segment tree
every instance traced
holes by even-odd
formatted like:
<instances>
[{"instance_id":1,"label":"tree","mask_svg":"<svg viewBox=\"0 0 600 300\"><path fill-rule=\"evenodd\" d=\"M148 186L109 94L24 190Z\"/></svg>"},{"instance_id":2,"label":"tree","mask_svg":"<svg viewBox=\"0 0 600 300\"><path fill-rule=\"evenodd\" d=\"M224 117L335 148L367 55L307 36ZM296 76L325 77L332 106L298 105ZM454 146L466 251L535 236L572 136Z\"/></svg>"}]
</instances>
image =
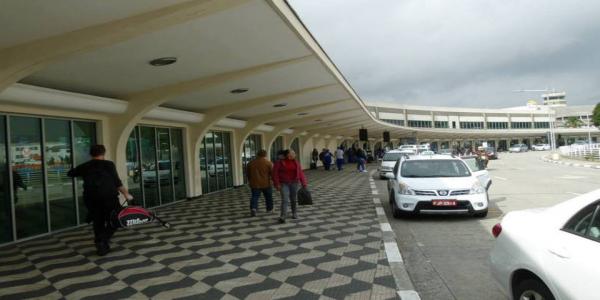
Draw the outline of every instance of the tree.
<instances>
[{"instance_id":1,"label":"tree","mask_svg":"<svg viewBox=\"0 0 600 300\"><path fill-rule=\"evenodd\" d=\"M597 103L593 111L592 118L592 124L597 127L600 127L600 103Z\"/></svg>"},{"instance_id":2,"label":"tree","mask_svg":"<svg viewBox=\"0 0 600 300\"><path fill-rule=\"evenodd\" d=\"M583 126L583 121L576 117L568 117L566 121L565 122L565 126L569 128L577 128Z\"/></svg>"}]
</instances>

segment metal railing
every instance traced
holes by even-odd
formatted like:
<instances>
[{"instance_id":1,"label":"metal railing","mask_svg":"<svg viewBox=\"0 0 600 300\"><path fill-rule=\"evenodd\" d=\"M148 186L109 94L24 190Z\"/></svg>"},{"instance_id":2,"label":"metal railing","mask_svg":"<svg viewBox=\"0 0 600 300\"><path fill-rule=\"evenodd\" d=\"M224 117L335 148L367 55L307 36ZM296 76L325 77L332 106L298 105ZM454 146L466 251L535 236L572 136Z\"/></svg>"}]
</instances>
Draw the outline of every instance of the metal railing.
<instances>
[{"instance_id":1,"label":"metal railing","mask_svg":"<svg viewBox=\"0 0 600 300\"><path fill-rule=\"evenodd\" d=\"M560 155L573 159L585 160L590 161L600 161L600 143L594 143L590 144L574 145L567 146L563 146L559 147L559 151Z\"/></svg>"}]
</instances>

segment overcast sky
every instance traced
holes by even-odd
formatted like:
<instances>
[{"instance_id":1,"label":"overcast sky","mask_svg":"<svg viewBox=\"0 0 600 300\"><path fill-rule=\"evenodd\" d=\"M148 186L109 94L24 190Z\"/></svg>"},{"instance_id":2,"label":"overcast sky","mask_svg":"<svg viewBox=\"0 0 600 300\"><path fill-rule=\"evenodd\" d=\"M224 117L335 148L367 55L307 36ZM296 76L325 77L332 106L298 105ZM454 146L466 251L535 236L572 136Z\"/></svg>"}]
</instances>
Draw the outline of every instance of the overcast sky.
<instances>
[{"instance_id":1,"label":"overcast sky","mask_svg":"<svg viewBox=\"0 0 600 300\"><path fill-rule=\"evenodd\" d=\"M331 58L365 101L384 101L420 105L483 107L504 107L524 105L528 99L540 99L540 93L513 93L518 89L538 89L553 88L566 91L569 104L594 104L600 101L600 0L351 0L288 0Z\"/></svg>"}]
</instances>

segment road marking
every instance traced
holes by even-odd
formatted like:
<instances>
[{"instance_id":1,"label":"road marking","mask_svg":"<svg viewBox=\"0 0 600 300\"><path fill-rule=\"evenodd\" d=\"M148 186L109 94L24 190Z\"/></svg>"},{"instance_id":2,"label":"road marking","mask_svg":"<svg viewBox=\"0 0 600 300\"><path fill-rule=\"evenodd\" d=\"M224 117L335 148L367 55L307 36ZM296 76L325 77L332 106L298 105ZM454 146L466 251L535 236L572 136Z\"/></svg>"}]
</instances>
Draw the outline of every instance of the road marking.
<instances>
[{"instance_id":1,"label":"road marking","mask_svg":"<svg viewBox=\"0 0 600 300\"><path fill-rule=\"evenodd\" d=\"M372 190L372 195L378 195L379 194L377 190Z\"/></svg>"},{"instance_id":2,"label":"road marking","mask_svg":"<svg viewBox=\"0 0 600 300\"><path fill-rule=\"evenodd\" d=\"M376 204L381 204L381 202L379 198L373 198L373 202Z\"/></svg>"},{"instance_id":3,"label":"road marking","mask_svg":"<svg viewBox=\"0 0 600 300\"><path fill-rule=\"evenodd\" d=\"M403 263L403 260L398 247L396 243L392 242L384 242L386 254L389 262L398 262Z\"/></svg>"},{"instance_id":4,"label":"road marking","mask_svg":"<svg viewBox=\"0 0 600 300\"><path fill-rule=\"evenodd\" d=\"M385 212L382 207L376 207L376 211L377 215L385 215Z\"/></svg>"},{"instance_id":5,"label":"road marking","mask_svg":"<svg viewBox=\"0 0 600 300\"><path fill-rule=\"evenodd\" d=\"M582 179L587 177L584 176L580 176L568 175L564 175L566 176L557 177L560 179Z\"/></svg>"},{"instance_id":6,"label":"road marking","mask_svg":"<svg viewBox=\"0 0 600 300\"><path fill-rule=\"evenodd\" d=\"M386 232L391 232L392 230L391 225L388 223L381 223L380 226L381 226L381 230L385 232L388 231Z\"/></svg>"},{"instance_id":7,"label":"road marking","mask_svg":"<svg viewBox=\"0 0 600 300\"><path fill-rule=\"evenodd\" d=\"M506 181L507 180L509 179L502 177L498 176L494 176L495 178Z\"/></svg>"},{"instance_id":8,"label":"road marking","mask_svg":"<svg viewBox=\"0 0 600 300\"><path fill-rule=\"evenodd\" d=\"M577 196L581 195L581 193L570 192L566 192L567 194L571 194Z\"/></svg>"}]
</instances>

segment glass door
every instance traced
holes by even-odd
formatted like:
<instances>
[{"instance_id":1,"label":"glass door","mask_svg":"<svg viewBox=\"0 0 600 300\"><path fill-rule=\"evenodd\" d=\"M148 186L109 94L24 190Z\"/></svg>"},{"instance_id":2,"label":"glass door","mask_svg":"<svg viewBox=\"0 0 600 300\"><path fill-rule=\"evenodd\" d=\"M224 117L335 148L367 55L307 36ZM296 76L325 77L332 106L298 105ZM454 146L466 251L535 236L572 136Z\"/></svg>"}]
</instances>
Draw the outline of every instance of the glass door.
<instances>
[{"instance_id":1,"label":"glass door","mask_svg":"<svg viewBox=\"0 0 600 300\"><path fill-rule=\"evenodd\" d=\"M10 192L11 188L10 178L8 165L6 131L6 116L0 116L0 243L11 241L13 239L12 224L11 194Z\"/></svg>"},{"instance_id":2,"label":"glass door","mask_svg":"<svg viewBox=\"0 0 600 300\"><path fill-rule=\"evenodd\" d=\"M48 220L48 216L45 199L44 190L44 180L41 123L41 118L10 116L10 124L11 162L13 186L13 200L15 212L16 238L20 239L45 233L49 231Z\"/></svg>"},{"instance_id":3,"label":"glass door","mask_svg":"<svg viewBox=\"0 0 600 300\"><path fill-rule=\"evenodd\" d=\"M157 154L158 170L160 186L161 204L169 203L174 201L173 178L172 165L171 152L170 148L171 144L169 130L168 128L156 128L158 149Z\"/></svg>"},{"instance_id":4,"label":"glass door","mask_svg":"<svg viewBox=\"0 0 600 300\"><path fill-rule=\"evenodd\" d=\"M156 161L156 155L157 153L155 128L142 126L140 130L141 166L142 174L142 180L144 192L144 201L146 207L152 207L160 205L159 192L158 177Z\"/></svg>"},{"instance_id":5,"label":"glass door","mask_svg":"<svg viewBox=\"0 0 600 300\"><path fill-rule=\"evenodd\" d=\"M47 180L47 197L50 211L51 229L52 231L77 225L77 216L73 182L72 178L66 175L71 168L72 164L71 142L71 122L67 120L45 119L44 122L45 144L46 176Z\"/></svg>"}]
</instances>

